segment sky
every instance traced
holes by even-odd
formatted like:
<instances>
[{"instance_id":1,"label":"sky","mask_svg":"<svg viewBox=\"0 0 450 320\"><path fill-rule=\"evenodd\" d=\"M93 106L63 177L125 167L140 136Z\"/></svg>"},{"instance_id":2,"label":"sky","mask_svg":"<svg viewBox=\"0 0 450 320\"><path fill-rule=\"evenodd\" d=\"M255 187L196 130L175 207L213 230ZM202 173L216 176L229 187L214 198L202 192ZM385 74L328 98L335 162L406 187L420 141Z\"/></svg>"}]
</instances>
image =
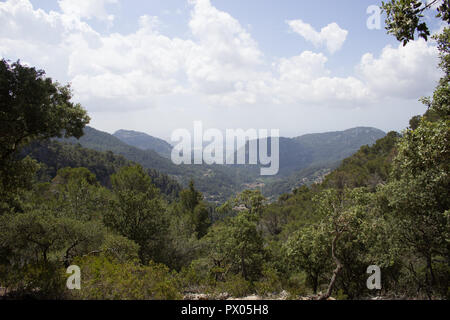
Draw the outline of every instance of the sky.
<instances>
[{"instance_id":1,"label":"sky","mask_svg":"<svg viewBox=\"0 0 450 320\"><path fill-rule=\"evenodd\" d=\"M319 0L315 1L293 0L78 0L0 0L0 57L14 61L20 59L22 63L45 70L48 76L61 83L71 83L74 102L80 103L90 113L92 127L111 133L120 129L137 130L168 140L175 129L185 128L192 131L194 121L202 121L204 128L231 129L280 129L281 136L292 137L308 133L342 130L359 126L371 126L387 131L400 131L407 127L410 118L427 110L418 99L431 94L441 75L438 67L438 53L434 41L415 40L404 47L392 36L385 33L383 16L379 29L368 29L368 6L380 4L375 0ZM431 29L437 31L441 27L427 16Z\"/></svg>"}]
</instances>

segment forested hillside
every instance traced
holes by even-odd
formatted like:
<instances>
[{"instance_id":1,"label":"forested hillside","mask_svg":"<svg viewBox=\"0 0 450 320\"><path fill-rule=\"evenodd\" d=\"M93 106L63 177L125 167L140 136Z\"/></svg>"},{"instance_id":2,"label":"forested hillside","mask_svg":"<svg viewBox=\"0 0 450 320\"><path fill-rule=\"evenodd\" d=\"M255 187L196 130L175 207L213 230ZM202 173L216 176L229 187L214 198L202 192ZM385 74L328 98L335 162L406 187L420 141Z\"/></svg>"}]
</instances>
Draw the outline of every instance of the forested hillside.
<instances>
[{"instance_id":1,"label":"forested hillside","mask_svg":"<svg viewBox=\"0 0 450 320\"><path fill-rule=\"evenodd\" d=\"M343 131L304 135L291 139L282 139L280 143L280 175L266 181L265 186L261 189L264 195L271 198L277 197L283 193L287 193L303 185L309 186L313 184L319 183L334 169L339 166L342 160L352 155L362 146L367 147L372 145L379 139L383 138L386 134L382 131L374 128L360 127Z\"/></svg>"},{"instance_id":2,"label":"forested hillside","mask_svg":"<svg viewBox=\"0 0 450 320\"><path fill-rule=\"evenodd\" d=\"M164 140L153 137L145 133L122 129L117 131L113 135L118 138L122 141L129 145L139 148L143 150L152 150L156 152L163 157L170 158L172 150L172 146Z\"/></svg>"},{"instance_id":3,"label":"forested hillside","mask_svg":"<svg viewBox=\"0 0 450 320\"><path fill-rule=\"evenodd\" d=\"M357 151L362 146L375 144L374 143L379 139L383 138L387 133L375 128L363 127L358 127L339 132L331 132L319 134L310 134L301 136L293 139L298 143L309 151L313 160L313 165L321 165L336 162L348 157Z\"/></svg>"},{"instance_id":4,"label":"forested hillside","mask_svg":"<svg viewBox=\"0 0 450 320\"><path fill-rule=\"evenodd\" d=\"M280 138L280 171L277 176L261 180L259 173L259 166L243 165L238 166L206 165L174 165L170 159L157 154L158 147L149 142L149 136L142 133L132 132L132 138L129 137L131 133L123 130L118 132L122 139L109 134L87 126L81 139L70 139L60 140L74 144L79 144L86 148L103 152L110 151L142 166L171 176L181 184L187 186L190 180L194 179L198 188L205 196L210 201L222 203L232 196L252 185L269 185L263 189L266 195L273 198L284 192L291 191L295 186L317 182L317 171L328 172L339 164L339 161L355 152L363 145L372 145L380 137L384 136L383 131L372 128L356 128L344 131L309 135L292 139ZM144 139L140 147L136 136ZM123 141L129 141L132 146Z\"/></svg>"},{"instance_id":5,"label":"forested hillside","mask_svg":"<svg viewBox=\"0 0 450 320\"><path fill-rule=\"evenodd\" d=\"M63 141L75 144L79 144L86 148L103 152L105 151L109 151L122 156L128 160L138 163L147 168L151 168L168 174L176 175L183 174L181 168L172 163L169 159L163 157L153 150L143 150L125 143L118 138L108 133L97 130L87 126L84 130L83 136L79 139L72 138L63 140Z\"/></svg>"},{"instance_id":6,"label":"forested hillside","mask_svg":"<svg viewBox=\"0 0 450 320\"><path fill-rule=\"evenodd\" d=\"M81 147L82 146L55 141L35 142L22 151L22 156L29 156L37 161L41 167L38 172L38 177L41 182L47 182L56 177L59 170L66 168L78 168L82 167L86 168L95 175L96 179L104 186L109 187L111 186L110 176L119 171L120 168L135 164L121 156L115 155L112 151L101 152ZM174 196L178 194L182 187L172 178L153 169L146 170L151 178L153 184L164 194L168 196Z\"/></svg>"},{"instance_id":7,"label":"forested hillside","mask_svg":"<svg viewBox=\"0 0 450 320\"><path fill-rule=\"evenodd\" d=\"M223 201L236 192L239 188L241 183L247 181L245 176L238 176L230 171L227 167L221 166L198 166L186 165L176 166L171 160L159 155L155 150L143 150L125 143L119 139L105 132L100 131L87 126L84 130L84 135L79 139L74 138L61 140L75 145L79 144L85 148L91 149L103 152L109 151L121 156L128 160L139 164L147 169L154 170L170 176L186 187L191 179L195 179L198 188L205 193L208 198L212 201Z\"/></svg>"}]
</instances>

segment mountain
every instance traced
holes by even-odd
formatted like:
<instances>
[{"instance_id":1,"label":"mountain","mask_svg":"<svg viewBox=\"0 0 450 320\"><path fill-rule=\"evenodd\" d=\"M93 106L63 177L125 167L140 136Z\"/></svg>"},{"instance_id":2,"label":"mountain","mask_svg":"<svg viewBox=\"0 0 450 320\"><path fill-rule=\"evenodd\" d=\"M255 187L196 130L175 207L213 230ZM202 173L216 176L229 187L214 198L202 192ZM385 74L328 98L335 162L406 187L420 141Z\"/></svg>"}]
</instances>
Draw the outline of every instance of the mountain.
<instances>
[{"instance_id":1,"label":"mountain","mask_svg":"<svg viewBox=\"0 0 450 320\"><path fill-rule=\"evenodd\" d=\"M343 131L329 132L325 133L309 134L293 138L288 138L280 137L279 142L280 166L279 175L284 177L305 169L312 167L322 169L322 167L331 168L337 167L340 161L354 154L361 146L374 144L379 139L384 137L386 133L376 128L364 127L358 127ZM248 158L248 142L245 150ZM267 143L267 139L263 139L262 143ZM268 149L270 154L270 142L269 140Z\"/></svg>"},{"instance_id":2,"label":"mountain","mask_svg":"<svg viewBox=\"0 0 450 320\"><path fill-rule=\"evenodd\" d=\"M263 193L269 197L275 197L283 193L289 192L294 188L304 185L308 185L321 182L330 172L341 164L342 160L351 156L357 152L362 146L372 146L380 139L385 137L386 133L376 128L364 127L358 127L343 131L331 132L305 135L289 139L285 138L280 139L280 172L278 176L271 179L266 182L263 188Z\"/></svg>"},{"instance_id":3,"label":"mountain","mask_svg":"<svg viewBox=\"0 0 450 320\"><path fill-rule=\"evenodd\" d=\"M339 189L345 187L353 188L364 187L374 191L379 184L388 181L389 175L394 157L396 153L396 146L400 135L396 132L392 131L374 143L361 146L357 152L337 163L329 169L322 167L313 166L299 171L285 178L274 181L266 185L263 189L263 193L268 196L274 198L279 195L289 193L293 190L303 185L318 184L318 187L327 188L335 188ZM370 130L368 133L377 131ZM317 137L306 137L309 138L318 138Z\"/></svg>"},{"instance_id":4,"label":"mountain","mask_svg":"<svg viewBox=\"0 0 450 320\"><path fill-rule=\"evenodd\" d=\"M355 128L343 131L306 135L294 138L280 138L280 170L278 176L260 177L259 172L259 166L243 165L175 165L171 160L160 155L154 150L145 150L128 144L117 137L87 126L84 131L84 136L78 140L73 138L60 140L74 144L79 144L83 147L103 152L108 151L121 156L130 161L141 164L144 168L153 169L163 174L167 174L186 187L192 178L197 188L204 194L207 200L217 202L222 202L246 188L262 187L266 195L274 196L287 191L300 184L310 184L321 180L328 173L339 165L342 160L356 152L362 145L372 145L377 140L385 136L383 131L373 128ZM130 137L137 136L141 139L151 141L150 136L134 132ZM120 130L118 134L122 137L131 131Z\"/></svg>"},{"instance_id":5,"label":"mountain","mask_svg":"<svg viewBox=\"0 0 450 320\"><path fill-rule=\"evenodd\" d=\"M170 158L172 150L172 146L167 142L163 140L149 135L145 133L135 131L125 130L119 130L112 135L119 139L123 142L127 144L138 148L144 150L152 150L156 152L163 157Z\"/></svg>"},{"instance_id":6,"label":"mountain","mask_svg":"<svg viewBox=\"0 0 450 320\"><path fill-rule=\"evenodd\" d=\"M53 140L46 142L33 142L22 151L22 156L29 156L38 161L41 165L38 175L40 181L47 182L54 178L57 174L58 170L68 167L75 168L84 167L91 171L102 185L110 187L110 175L116 173L120 168L136 164L121 156L117 155L110 151L104 152L97 151L81 147L79 144L72 144ZM147 169L147 172L151 178L155 186L160 189L162 193L170 197L176 197L181 189L181 187L178 183L167 175L152 169Z\"/></svg>"},{"instance_id":7,"label":"mountain","mask_svg":"<svg viewBox=\"0 0 450 320\"><path fill-rule=\"evenodd\" d=\"M122 156L128 160L141 164L143 167L157 170L166 174L177 175L181 174L182 172L179 167L178 167L169 160L159 155L156 151L150 150L143 150L133 146L129 145L118 138L108 133L97 130L91 127L86 127L84 130L84 135L79 139L71 138L62 140L74 144L79 144L86 148L101 151L111 151L114 153Z\"/></svg>"},{"instance_id":8,"label":"mountain","mask_svg":"<svg viewBox=\"0 0 450 320\"><path fill-rule=\"evenodd\" d=\"M374 191L377 185L388 181L393 159L394 159L397 152L396 147L401 134L391 131L384 137L371 146L363 146L355 153L351 156L343 160L338 168L325 177L323 185L327 187L335 188L339 188L344 185L350 188L366 187Z\"/></svg>"},{"instance_id":9,"label":"mountain","mask_svg":"<svg viewBox=\"0 0 450 320\"><path fill-rule=\"evenodd\" d=\"M317 165L323 163L329 163L341 160L350 156L360 149L361 146L374 144L378 140L386 136L386 133L379 129L368 127L356 127L349 130L305 135L293 139L303 147L311 152L312 161Z\"/></svg>"},{"instance_id":10,"label":"mountain","mask_svg":"<svg viewBox=\"0 0 450 320\"><path fill-rule=\"evenodd\" d=\"M59 141L77 145L78 144L85 148L91 149L102 152L109 151L122 156L126 159L139 164L148 169L153 169L170 176L174 178L184 186L187 186L190 180L193 179L198 190L204 193L205 197L210 201L222 202L239 190L241 185L247 182L251 182L250 178L244 173L240 174L238 170L224 166L216 165L212 166L200 165L176 165L169 159L163 157L153 150L143 150L127 144L111 134L97 130L91 127L84 128L84 135L78 140L74 138L64 139L59 139Z\"/></svg>"}]
</instances>

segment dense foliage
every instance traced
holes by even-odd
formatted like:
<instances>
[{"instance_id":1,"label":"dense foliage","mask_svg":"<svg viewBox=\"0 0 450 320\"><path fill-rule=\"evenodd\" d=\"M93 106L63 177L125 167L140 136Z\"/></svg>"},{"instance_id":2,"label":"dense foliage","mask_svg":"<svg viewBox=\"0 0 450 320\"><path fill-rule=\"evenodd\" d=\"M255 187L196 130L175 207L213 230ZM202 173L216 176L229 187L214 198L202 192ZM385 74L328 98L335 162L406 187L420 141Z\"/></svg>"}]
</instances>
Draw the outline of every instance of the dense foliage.
<instances>
[{"instance_id":1,"label":"dense foliage","mask_svg":"<svg viewBox=\"0 0 450 320\"><path fill-rule=\"evenodd\" d=\"M101 152L81 147L79 144L74 145L53 140L41 142L33 142L22 150L22 156L28 156L41 164L38 173L39 182L48 182L54 178L57 174L58 170L68 167L74 168L83 167L94 173L97 179L103 186L110 187L111 185L110 176L115 173L121 168L125 166L132 166L134 163L119 155L117 155L110 151ZM153 169L146 169L156 187L165 195L172 198L178 195L181 190L179 183L174 179Z\"/></svg>"}]
</instances>

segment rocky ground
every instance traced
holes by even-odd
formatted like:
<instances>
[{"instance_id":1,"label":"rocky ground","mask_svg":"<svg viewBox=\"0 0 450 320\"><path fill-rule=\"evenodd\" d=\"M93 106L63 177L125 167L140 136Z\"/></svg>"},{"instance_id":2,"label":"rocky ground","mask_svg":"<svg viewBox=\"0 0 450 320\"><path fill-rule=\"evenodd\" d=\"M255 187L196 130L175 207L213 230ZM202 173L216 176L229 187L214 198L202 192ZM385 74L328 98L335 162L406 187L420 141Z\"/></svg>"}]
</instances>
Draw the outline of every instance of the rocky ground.
<instances>
[{"instance_id":1,"label":"rocky ground","mask_svg":"<svg viewBox=\"0 0 450 320\"><path fill-rule=\"evenodd\" d=\"M271 300L285 300L292 299L286 291L282 291L281 293L276 295L272 295L264 297L256 295L251 295L244 297L237 298L233 297L226 293L223 293L218 295L204 294L192 293L188 293L184 295L183 300L199 301L200 300L239 300L248 301ZM299 297L295 300L318 300L320 296L315 296L311 295L313 296ZM334 298L330 298L327 300L335 300Z\"/></svg>"}]
</instances>

